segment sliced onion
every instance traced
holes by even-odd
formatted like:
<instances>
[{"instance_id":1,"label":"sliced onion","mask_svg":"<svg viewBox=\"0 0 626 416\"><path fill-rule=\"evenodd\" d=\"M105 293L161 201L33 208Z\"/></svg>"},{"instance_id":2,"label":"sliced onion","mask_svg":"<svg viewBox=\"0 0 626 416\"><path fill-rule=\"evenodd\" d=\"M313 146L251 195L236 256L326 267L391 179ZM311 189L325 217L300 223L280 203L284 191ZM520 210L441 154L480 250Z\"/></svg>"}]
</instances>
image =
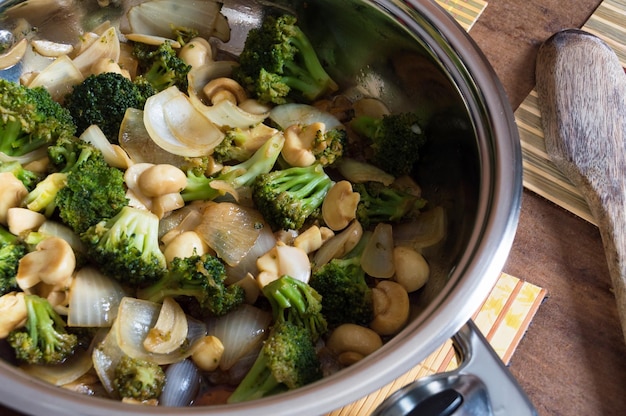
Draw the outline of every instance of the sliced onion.
<instances>
[{"instance_id":1,"label":"sliced onion","mask_svg":"<svg viewBox=\"0 0 626 416\"><path fill-rule=\"evenodd\" d=\"M23 38L4 53L0 55L0 70L7 69L12 67L20 62L24 56L28 47L28 40L25 38Z\"/></svg>"},{"instance_id":2,"label":"sliced onion","mask_svg":"<svg viewBox=\"0 0 626 416\"><path fill-rule=\"evenodd\" d=\"M251 305L245 304L221 318L213 318L207 322L207 331L209 335L215 336L221 341L224 346L224 351L220 363L220 369L227 372L239 359L243 357L249 352L259 346L265 337L272 319L271 314Z\"/></svg>"},{"instance_id":3,"label":"sliced onion","mask_svg":"<svg viewBox=\"0 0 626 416\"><path fill-rule=\"evenodd\" d=\"M241 260L238 264L233 267L229 266L226 267L228 277L225 283L230 284L240 280L246 276L249 273L255 276L258 272L258 268L256 262L258 258L273 248L276 244L276 238L269 227L263 227L258 237L253 246L245 256Z\"/></svg>"},{"instance_id":4,"label":"sliced onion","mask_svg":"<svg viewBox=\"0 0 626 416\"><path fill-rule=\"evenodd\" d=\"M207 333L204 324L188 317L188 329L187 342L171 353L165 354L150 353L144 348L143 343L149 331L155 324L159 315L161 304L129 297L125 297L121 301L116 321L118 345L123 352L131 357L151 361L161 365L171 364L188 357L192 350L184 345L191 345Z\"/></svg>"},{"instance_id":5,"label":"sliced onion","mask_svg":"<svg viewBox=\"0 0 626 416\"><path fill-rule=\"evenodd\" d=\"M187 96L181 92L180 94L163 103L163 110L166 123L173 135L182 143L191 147L199 146L210 151L221 142L224 136L214 123L210 121L194 108Z\"/></svg>"},{"instance_id":6,"label":"sliced onion","mask_svg":"<svg viewBox=\"0 0 626 416\"><path fill-rule=\"evenodd\" d=\"M120 44L116 29L113 27L109 27L96 41L91 44L77 56L74 58L73 62L85 77L90 74L89 70L94 63L104 59L110 59L117 63L120 55Z\"/></svg>"},{"instance_id":7,"label":"sliced onion","mask_svg":"<svg viewBox=\"0 0 626 416\"><path fill-rule=\"evenodd\" d=\"M393 259L393 253L394 245L392 228L391 224L385 223L378 223L371 236L365 245L362 256L361 265L364 271L369 275L376 278L390 278L395 274L395 269Z\"/></svg>"},{"instance_id":8,"label":"sliced onion","mask_svg":"<svg viewBox=\"0 0 626 416\"><path fill-rule=\"evenodd\" d=\"M395 245L400 246L409 246L422 253L427 248L435 246L445 238L447 231L447 221L444 207L438 206L423 212L413 221L394 225L393 234Z\"/></svg>"},{"instance_id":9,"label":"sliced onion","mask_svg":"<svg viewBox=\"0 0 626 416\"><path fill-rule=\"evenodd\" d=\"M387 186L391 185L394 182L395 178L391 175L379 168L367 163L348 158L342 158L336 165L340 174L346 179L353 183L362 183L370 181L380 182Z\"/></svg>"},{"instance_id":10,"label":"sliced onion","mask_svg":"<svg viewBox=\"0 0 626 416\"><path fill-rule=\"evenodd\" d=\"M108 327L112 325L117 315L119 305L122 299L126 294L119 282L105 275L93 267L82 267L75 275L70 290L70 298L68 310L68 326L85 327Z\"/></svg>"},{"instance_id":11,"label":"sliced onion","mask_svg":"<svg viewBox=\"0 0 626 416\"><path fill-rule=\"evenodd\" d=\"M213 35L217 19L223 3L215 1L191 1L169 0L151 0L130 8L127 14L131 32L166 37L171 37L172 33L171 27L185 27L199 30L199 35L208 39Z\"/></svg>"},{"instance_id":12,"label":"sliced onion","mask_svg":"<svg viewBox=\"0 0 626 416\"><path fill-rule=\"evenodd\" d=\"M201 378L199 370L191 360L186 359L171 365L167 368L165 373L166 377L166 381L159 399L159 405L171 407L180 407L189 406L195 398L199 390Z\"/></svg>"},{"instance_id":13,"label":"sliced onion","mask_svg":"<svg viewBox=\"0 0 626 416\"><path fill-rule=\"evenodd\" d=\"M57 58L49 65L41 71L29 82L28 86L31 87L43 86L50 94L55 101L62 103L66 95L71 92L74 86L79 84L85 79L80 70L68 56L64 55Z\"/></svg>"},{"instance_id":14,"label":"sliced onion","mask_svg":"<svg viewBox=\"0 0 626 416\"><path fill-rule=\"evenodd\" d=\"M147 131L154 142L160 147L168 152L181 156L188 157L201 157L210 154L213 149L219 142L218 140L212 140L195 143L191 146L183 142L175 135L170 126L171 122L166 115L165 108L167 102L178 97L182 94L174 85L152 96L147 99L144 108L144 124ZM178 111L194 111L185 115L190 119L203 116L194 109L193 105L185 108L179 108ZM223 137L221 132L219 137Z\"/></svg>"},{"instance_id":15,"label":"sliced onion","mask_svg":"<svg viewBox=\"0 0 626 416\"><path fill-rule=\"evenodd\" d=\"M111 166L122 169L127 169L132 163L129 157L123 153L116 151L114 146L107 138L102 131L99 126L94 124L89 127L80 135L80 139L92 145L101 151L106 162Z\"/></svg>"},{"instance_id":16,"label":"sliced onion","mask_svg":"<svg viewBox=\"0 0 626 416\"><path fill-rule=\"evenodd\" d=\"M67 55L73 52L74 47L70 44L54 42L48 40L40 39L35 39L31 41L32 48L38 53L44 56L49 57L58 57Z\"/></svg>"},{"instance_id":17,"label":"sliced onion","mask_svg":"<svg viewBox=\"0 0 626 416\"><path fill-rule=\"evenodd\" d=\"M229 202L219 202L221 203L208 204L204 210L202 222L197 226L196 231L211 249L232 268L245 258L255 244L262 230L268 227L260 213L254 209Z\"/></svg>"},{"instance_id":18,"label":"sliced onion","mask_svg":"<svg viewBox=\"0 0 626 416\"><path fill-rule=\"evenodd\" d=\"M269 113L251 113L244 110L231 100L223 100L213 105L208 106L202 103L198 100L191 100L192 103L198 111L202 113L205 117L218 126L233 128L240 128L245 129L263 122L267 117Z\"/></svg>"},{"instance_id":19,"label":"sliced onion","mask_svg":"<svg viewBox=\"0 0 626 416\"><path fill-rule=\"evenodd\" d=\"M47 149L46 145L39 148L21 156L10 156L0 151L0 162L4 162L19 161L22 165L26 165L29 163L37 161L47 156Z\"/></svg>"},{"instance_id":20,"label":"sliced onion","mask_svg":"<svg viewBox=\"0 0 626 416\"><path fill-rule=\"evenodd\" d=\"M168 42L172 48L177 49L181 48L181 44L179 42L167 37L166 37L136 33L129 33L125 35L126 39L135 42L137 42L149 45L158 46L164 43Z\"/></svg>"},{"instance_id":21,"label":"sliced onion","mask_svg":"<svg viewBox=\"0 0 626 416\"><path fill-rule=\"evenodd\" d=\"M118 323L117 319L104 338L93 350L92 356L93 366L104 389L113 397L117 397L116 391L113 384L115 368L125 354L119 346L117 335L117 327Z\"/></svg>"},{"instance_id":22,"label":"sliced onion","mask_svg":"<svg viewBox=\"0 0 626 416\"><path fill-rule=\"evenodd\" d=\"M334 258L341 258L355 247L359 242L363 235L363 229L361 225L357 220L353 220L347 228L330 238L327 242L323 244L321 248L316 251L313 257L314 270L326 264Z\"/></svg>"},{"instance_id":23,"label":"sliced onion","mask_svg":"<svg viewBox=\"0 0 626 416\"><path fill-rule=\"evenodd\" d=\"M327 130L343 127L342 123L334 116L311 105L295 103L289 103L276 106L270 112L269 117L279 126L284 130L290 126L298 124L303 125L309 125L319 121L324 124Z\"/></svg>"}]
</instances>

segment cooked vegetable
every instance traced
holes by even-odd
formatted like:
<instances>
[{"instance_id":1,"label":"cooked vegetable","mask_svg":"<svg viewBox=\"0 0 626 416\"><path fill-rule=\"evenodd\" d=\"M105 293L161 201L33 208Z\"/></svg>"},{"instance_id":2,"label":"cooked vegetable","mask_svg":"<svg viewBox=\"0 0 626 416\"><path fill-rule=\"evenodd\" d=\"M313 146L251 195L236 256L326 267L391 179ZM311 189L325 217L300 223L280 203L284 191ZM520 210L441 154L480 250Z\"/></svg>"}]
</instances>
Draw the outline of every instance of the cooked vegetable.
<instances>
[{"instance_id":1,"label":"cooked vegetable","mask_svg":"<svg viewBox=\"0 0 626 416\"><path fill-rule=\"evenodd\" d=\"M134 286L144 286L157 280L166 272L166 260L160 249L158 240L159 220L155 215L148 211L136 208L125 206L112 218L103 220L87 229L82 237L88 247L90 259L107 274L127 284Z\"/></svg>"},{"instance_id":2,"label":"cooked vegetable","mask_svg":"<svg viewBox=\"0 0 626 416\"><path fill-rule=\"evenodd\" d=\"M119 74L111 72L105 72L100 74L88 76L83 82L75 86L70 94L66 98L64 104L74 121L78 134L80 134L93 124L97 124L111 143L118 143L118 137L120 125L128 108L143 109L146 99L156 92L144 83L132 81Z\"/></svg>"},{"instance_id":3,"label":"cooked vegetable","mask_svg":"<svg viewBox=\"0 0 626 416\"><path fill-rule=\"evenodd\" d=\"M401 190L386 186L378 182L353 183L353 191L359 192L360 198L356 212L356 217L362 225L366 228L381 222L397 222L401 220L412 216L417 218L420 209L424 207L427 202L423 199L415 196Z\"/></svg>"},{"instance_id":4,"label":"cooked vegetable","mask_svg":"<svg viewBox=\"0 0 626 416\"><path fill-rule=\"evenodd\" d=\"M307 36L297 24L296 16L283 15L278 17L272 16L266 17L260 28L252 29L247 36L244 48L239 57L240 66L234 70L233 76L238 82L246 87L248 91L262 101L281 104L290 100L307 101L312 101L338 89L337 85L323 67L314 48Z\"/></svg>"},{"instance_id":5,"label":"cooked vegetable","mask_svg":"<svg viewBox=\"0 0 626 416\"><path fill-rule=\"evenodd\" d=\"M200 256L196 255L186 258L176 258L170 263L166 272L159 280L138 293L138 297L155 302L160 302L167 297L179 298L190 297L195 299L203 310L215 316L222 316L236 308L243 303L245 296L243 289L235 285L227 286L224 282L226 278L225 266L220 259L209 254Z\"/></svg>"},{"instance_id":6,"label":"cooked vegetable","mask_svg":"<svg viewBox=\"0 0 626 416\"><path fill-rule=\"evenodd\" d=\"M320 208L326 195L332 184L332 180L324 171L323 167L318 164L305 167L292 167L259 175L253 184L253 200L259 210L274 229L295 230L301 229L306 220Z\"/></svg>"},{"instance_id":7,"label":"cooked vegetable","mask_svg":"<svg viewBox=\"0 0 626 416\"><path fill-rule=\"evenodd\" d=\"M28 190L32 190L37 183L42 180L45 175L41 173L35 172L25 168L19 161L13 160L15 161L4 162L0 162L0 173L7 172L12 173L15 177L21 181Z\"/></svg>"},{"instance_id":8,"label":"cooked vegetable","mask_svg":"<svg viewBox=\"0 0 626 416\"><path fill-rule=\"evenodd\" d=\"M65 323L61 317L53 308L47 300L35 295L24 295L28 313L25 328L13 330L8 336L7 340L15 352L17 359L23 362L33 364L59 364L72 356L78 344L78 336L67 332Z\"/></svg>"},{"instance_id":9,"label":"cooked vegetable","mask_svg":"<svg viewBox=\"0 0 626 416\"><path fill-rule=\"evenodd\" d=\"M143 77L157 92L162 91L172 86L176 86L180 91L187 91L188 85L187 76L192 67L186 64L183 60L179 58L176 51L170 42L165 42L156 47L142 43L135 42L133 53L137 58L139 62L139 70Z\"/></svg>"},{"instance_id":10,"label":"cooked vegetable","mask_svg":"<svg viewBox=\"0 0 626 416\"><path fill-rule=\"evenodd\" d=\"M250 370L229 398L228 403L235 403L257 399L300 387L315 381L322 377L319 360L308 330L304 327L282 320L273 327L258 356Z\"/></svg>"},{"instance_id":11,"label":"cooked vegetable","mask_svg":"<svg viewBox=\"0 0 626 416\"><path fill-rule=\"evenodd\" d=\"M4 79L0 79L0 152L10 156L21 156L34 151L54 142L57 138L71 136L75 133L76 129L69 112L55 102L47 91L41 87L31 88L25 87Z\"/></svg>"},{"instance_id":12,"label":"cooked vegetable","mask_svg":"<svg viewBox=\"0 0 626 416\"><path fill-rule=\"evenodd\" d=\"M20 290L15 278L16 276L20 259L26 254L27 250L23 242L16 236L11 233L4 227L0 225L0 296L1 296L13 291Z\"/></svg>"},{"instance_id":13,"label":"cooked vegetable","mask_svg":"<svg viewBox=\"0 0 626 416\"><path fill-rule=\"evenodd\" d=\"M139 359L135 359L125 355L121 359L115 368L114 374L113 385L117 394L123 398L129 398L141 401L145 401L158 398L162 391L165 381L165 372L160 366L150 361Z\"/></svg>"},{"instance_id":14,"label":"cooked vegetable","mask_svg":"<svg viewBox=\"0 0 626 416\"><path fill-rule=\"evenodd\" d=\"M322 313L321 295L306 283L285 275L263 287L262 292L269 302L272 308L273 314L274 324L278 324L287 322L306 329L311 339L315 341L325 334L328 328L326 319Z\"/></svg>"},{"instance_id":15,"label":"cooked vegetable","mask_svg":"<svg viewBox=\"0 0 626 416\"><path fill-rule=\"evenodd\" d=\"M419 159L419 154L426 141L426 137L418 114L408 112L395 114L385 115L379 118L364 115L354 118L350 123L351 128L369 141L372 153L368 158L373 163L385 171L397 176L410 173Z\"/></svg>"}]
</instances>

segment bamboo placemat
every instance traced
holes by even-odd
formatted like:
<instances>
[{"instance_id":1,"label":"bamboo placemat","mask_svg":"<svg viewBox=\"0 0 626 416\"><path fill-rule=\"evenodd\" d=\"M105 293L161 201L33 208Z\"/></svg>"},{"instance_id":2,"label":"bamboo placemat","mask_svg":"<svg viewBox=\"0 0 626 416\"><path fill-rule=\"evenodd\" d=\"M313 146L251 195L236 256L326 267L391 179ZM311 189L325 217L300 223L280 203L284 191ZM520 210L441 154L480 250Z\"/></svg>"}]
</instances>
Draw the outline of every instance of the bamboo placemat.
<instances>
[{"instance_id":1,"label":"bamboo placemat","mask_svg":"<svg viewBox=\"0 0 626 416\"><path fill-rule=\"evenodd\" d=\"M483 305L473 317L474 321L504 363L508 364L514 352L546 294L544 289L507 274L503 273ZM362 399L330 413L326 416L364 416L369 414L391 394L407 384L426 376L455 368L458 364L452 344L449 340L429 356L421 363L389 384Z\"/></svg>"},{"instance_id":2,"label":"bamboo placemat","mask_svg":"<svg viewBox=\"0 0 626 416\"><path fill-rule=\"evenodd\" d=\"M524 172L524 186L551 201L557 204L595 225L595 221L584 198L577 189L556 167L550 160L546 152L541 117L537 102L538 96L534 89L516 111L515 115L519 130L522 148ZM599 37L614 49L622 65L626 67L626 0L605 0L596 10L582 29Z\"/></svg>"},{"instance_id":3,"label":"bamboo placemat","mask_svg":"<svg viewBox=\"0 0 626 416\"><path fill-rule=\"evenodd\" d=\"M487 5L487 2L482 0L435 0L438 4L459 22L459 24L468 32L474 23L478 18Z\"/></svg>"}]
</instances>

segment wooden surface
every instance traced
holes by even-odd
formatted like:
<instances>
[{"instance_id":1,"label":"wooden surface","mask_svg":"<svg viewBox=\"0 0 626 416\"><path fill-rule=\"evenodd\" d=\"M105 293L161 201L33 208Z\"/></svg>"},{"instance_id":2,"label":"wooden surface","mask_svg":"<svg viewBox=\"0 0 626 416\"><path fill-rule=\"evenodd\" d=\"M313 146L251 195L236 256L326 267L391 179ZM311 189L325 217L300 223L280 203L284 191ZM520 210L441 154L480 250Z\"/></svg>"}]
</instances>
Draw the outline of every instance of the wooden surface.
<instances>
[{"instance_id":1,"label":"wooden surface","mask_svg":"<svg viewBox=\"0 0 626 416\"><path fill-rule=\"evenodd\" d=\"M548 297L538 312L512 359L510 368L537 408L540 415L565 415L604 416L623 415L626 408L626 346L623 341L600 235L596 227L529 191L524 191L521 216L516 238L504 271L548 290ZM552 34L564 28L581 27L601 1L597 0L489 0L489 4L470 33L493 65L509 96L513 108L517 108L534 86L534 66L538 46ZM0 415L16 414L0 407Z\"/></svg>"},{"instance_id":2,"label":"wooden surface","mask_svg":"<svg viewBox=\"0 0 626 416\"><path fill-rule=\"evenodd\" d=\"M596 227L529 191L524 191L521 216L515 241L505 268L506 272L545 288L548 292L548 298L539 310L513 358L510 368L537 408L540 415L622 415L626 406L626 397L623 393L626 382L626 347L623 340L600 234ZM561 29L582 26L600 2L588 0L575 1L547 0L490 0L488 6L470 32L493 66L505 87L513 108L517 108L534 86L534 73L537 51L542 42Z\"/></svg>"}]
</instances>

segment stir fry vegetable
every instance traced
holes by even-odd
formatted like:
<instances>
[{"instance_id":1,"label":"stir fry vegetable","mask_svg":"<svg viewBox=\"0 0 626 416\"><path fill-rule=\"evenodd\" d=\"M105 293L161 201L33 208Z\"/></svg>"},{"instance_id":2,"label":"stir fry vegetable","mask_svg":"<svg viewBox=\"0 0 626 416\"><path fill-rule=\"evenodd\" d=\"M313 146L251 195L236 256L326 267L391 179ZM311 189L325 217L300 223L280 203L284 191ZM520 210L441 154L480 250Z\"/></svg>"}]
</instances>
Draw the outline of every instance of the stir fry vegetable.
<instances>
[{"instance_id":1,"label":"stir fry vegetable","mask_svg":"<svg viewBox=\"0 0 626 416\"><path fill-rule=\"evenodd\" d=\"M442 239L443 209L431 207L410 175L428 138L415 113L379 118L381 102L367 115L367 106L347 97L325 69L294 15L268 16L261 29L250 32L239 62L215 60L213 37L227 43L230 31L219 2L208 1L198 8L170 0L151 0L129 10L130 31L120 40L116 27L100 27L98 32L86 33L36 74L24 74L19 84L1 80L4 104L0 120L0 207L2 290L0 300L0 338L13 349L15 361L26 371L59 385L97 380L90 390L124 402L182 406L206 402L205 389L222 391L220 403L252 400L313 383L369 355L405 326L409 315L409 293L419 290L428 281L428 263L420 251ZM30 82L57 74L60 67L67 77L55 84L36 86ZM367 349L352 344L355 336L370 339ZM331 103L341 97L342 109L334 113ZM361 108L358 119L345 105ZM69 88L63 96L56 87L61 84ZM179 393L175 387L181 383L188 387ZM419 279L410 278L417 267Z\"/></svg>"}]
</instances>

